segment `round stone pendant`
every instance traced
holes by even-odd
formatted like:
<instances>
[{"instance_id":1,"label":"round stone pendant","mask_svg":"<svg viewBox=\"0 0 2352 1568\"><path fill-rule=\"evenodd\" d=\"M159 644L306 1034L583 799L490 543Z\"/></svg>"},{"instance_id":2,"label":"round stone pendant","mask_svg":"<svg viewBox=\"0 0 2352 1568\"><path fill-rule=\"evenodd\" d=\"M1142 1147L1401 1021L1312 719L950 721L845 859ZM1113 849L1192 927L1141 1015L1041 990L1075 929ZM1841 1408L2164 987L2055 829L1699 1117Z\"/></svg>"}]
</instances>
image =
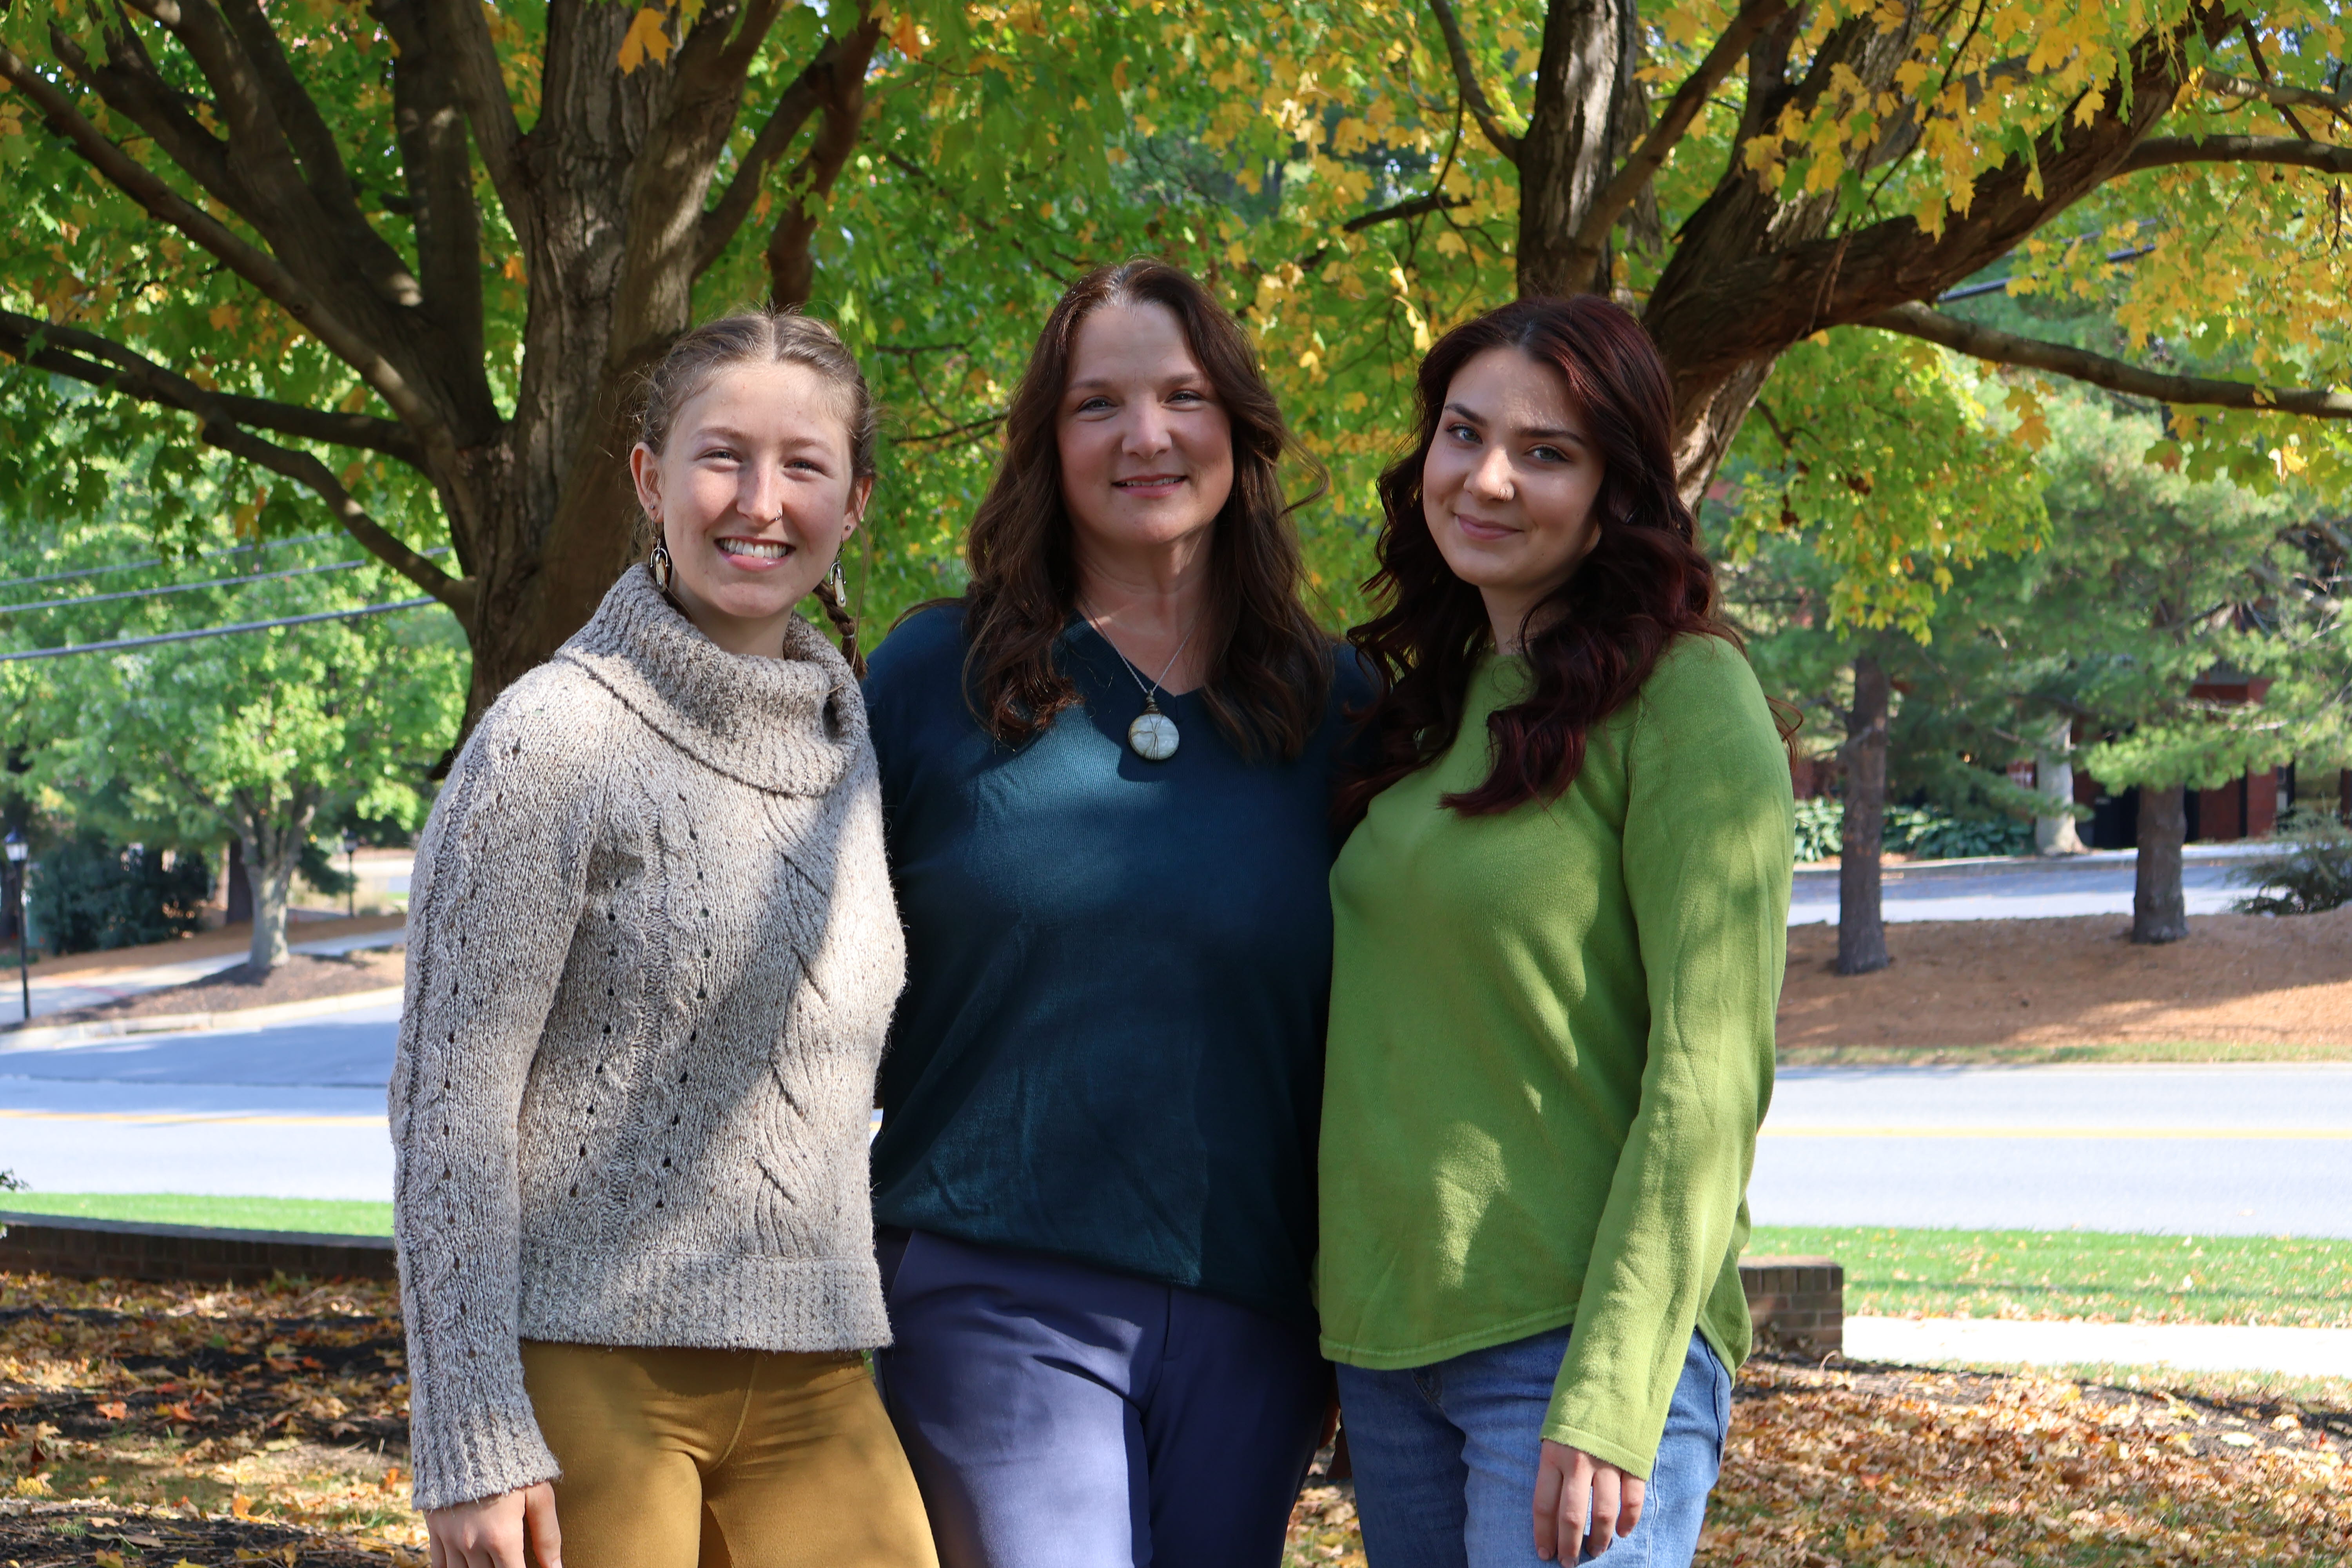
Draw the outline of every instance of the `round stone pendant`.
<instances>
[{"instance_id":1,"label":"round stone pendant","mask_svg":"<svg viewBox=\"0 0 2352 1568\"><path fill-rule=\"evenodd\" d=\"M1180 739L1178 728L1173 720L1150 707L1130 723L1128 732L1129 747L1142 759L1163 763L1177 753Z\"/></svg>"}]
</instances>

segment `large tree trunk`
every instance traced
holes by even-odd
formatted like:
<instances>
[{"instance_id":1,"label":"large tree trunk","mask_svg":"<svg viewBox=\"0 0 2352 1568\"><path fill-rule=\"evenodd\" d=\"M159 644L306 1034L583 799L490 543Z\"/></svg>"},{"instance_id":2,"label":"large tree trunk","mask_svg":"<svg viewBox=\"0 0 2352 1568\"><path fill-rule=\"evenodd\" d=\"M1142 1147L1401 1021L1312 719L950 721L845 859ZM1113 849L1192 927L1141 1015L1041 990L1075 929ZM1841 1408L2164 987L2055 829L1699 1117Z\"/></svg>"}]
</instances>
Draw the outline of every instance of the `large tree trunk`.
<instances>
[{"instance_id":1,"label":"large tree trunk","mask_svg":"<svg viewBox=\"0 0 2352 1568\"><path fill-rule=\"evenodd\" d=\"M2154 785L2143 784L2138 790L2137 847L2132 940L2135 943L2161 944L2185 939L2189 933L2186 917L2182 874L2182 853L2186 834L2186 792L2183 784Z\"/></svg>"},{"instance_id":2,"label":"large tree trunk","mask_svg":"<svg viewBox=\"0 0 2352 1568\"><path fill-rule=\"evenodd\" d=\"M1845 788L1841 839L1840 913L1837 973L1851 975L1874 972L1888 966L1882 907L1881 860L1885 818L1891 683L1876 658L1864 654L1854 660L1854 702L1848 720L1848 739L1843 748Z\"/></svg>"},{"instance_id":3,"label":"large tree trunk","mask_svg":"<svg viewBox=\"0 0 2352 1568\"><path fill-rule=\"evenodd\" d=\"M2074 815L2074 773L2071 764L2073 719L2062 713L2053 719L2035 758L2037 792L2046 803L2042 815L2037 816L2034 828L2036 854L2050 857L2084 853Z\"/></svg>"},{"instance_id":4,"label":"large tree trunk","mask_svg":"<svg viewBox=\"0 0 2352 1568\"><path fill-rule=\"evenodd\" d=\"M229 840L223 879L223 892L225 906L225 924L231 925L250 921L255 917L251 881L247 869L247 864L243 837L239 836Z\"/></svg>"}]
</instances>

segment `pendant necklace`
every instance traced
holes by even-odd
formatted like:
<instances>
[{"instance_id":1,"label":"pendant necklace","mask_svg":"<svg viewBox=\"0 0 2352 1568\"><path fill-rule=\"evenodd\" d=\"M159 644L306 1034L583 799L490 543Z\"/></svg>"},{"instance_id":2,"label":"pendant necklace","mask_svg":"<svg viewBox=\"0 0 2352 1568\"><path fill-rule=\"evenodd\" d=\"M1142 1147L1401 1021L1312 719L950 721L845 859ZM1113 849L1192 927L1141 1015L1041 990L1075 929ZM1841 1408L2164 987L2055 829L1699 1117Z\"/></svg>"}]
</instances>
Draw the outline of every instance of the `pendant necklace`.
<instances>
[{"instance_id":1,"label":"pendant necklace","mask_svg":"<svg viewBox=\"0 0 2352 1568\"><path fill-rule=\"evenodd\" d=\"M1128 727L1128 742L1131 750L1143 760L1164 763L1177 753L1181 737L1175 721L1157 710L1156 693L1185 650L1200 618L1188 629L1157 680L1146 684L1139 672L1102 630L1097 616L1081 602L1079 607L1092 627L1120 660L1147 698L1144 710Z\"/></svg>"}]
</instances>

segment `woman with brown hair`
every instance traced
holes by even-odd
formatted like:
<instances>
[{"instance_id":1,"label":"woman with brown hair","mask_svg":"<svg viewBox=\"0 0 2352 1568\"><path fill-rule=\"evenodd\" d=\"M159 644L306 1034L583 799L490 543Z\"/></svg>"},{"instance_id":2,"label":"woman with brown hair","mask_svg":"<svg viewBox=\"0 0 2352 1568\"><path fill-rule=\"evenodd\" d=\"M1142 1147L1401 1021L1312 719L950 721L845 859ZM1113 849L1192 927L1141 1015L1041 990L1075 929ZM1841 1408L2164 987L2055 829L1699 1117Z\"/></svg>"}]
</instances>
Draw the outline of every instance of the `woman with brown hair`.
<instances>
[{"instance_id":1,"label":"woman with brown hair","mask_svg":"<svg viewBox=\"0 0 2352 1568\"><path fill-rule=\"evenodd\" d=\"M896 1342L879 1360L885 1399L917 1472L946 1564L1271 1568L1328 1405L1307 1285L1315 1238L1311 1187L1329 960L1329 793L1349 680L1298 598L1299 559L1277 475L1289 438L1241 329L1183 272L1140 260L1093 273L1071 287L1047 320L1006 418L1003 466L971 527L964 599L917 611L881 645L866 686L910 968L881 1083L885 1120L874 1150L875 1201Z\"/></svg>"},{"instance_id":2,"label":"woman with brown hair","mask_svg":"<svg viewBox=\"0 0 2352 1568\"><path fill-rule=\"evenodd\" d=\"M1350 637L1388 679L1369 723L1379 754L1342 792L1353 832L1334 869L1335 964L1320 1171L1322 1343L1338 1371L1368 1555L1374 1568L1499 1568L1609 1550L1643 1564L1688 1564L1726 1439L1731 1378L1751 1336L1736 1264L1748 1228L1744 1191L1769 1089L1792 855L1791 778L1772 714L1734 637L1711 614L1712 576L1675 482L1669 383L1659 356L1631 316L1602 299L1522 300L1454 330L1423 361L1417 446L1383 475L1376 616Z\"/></svg>"}]
</instances>

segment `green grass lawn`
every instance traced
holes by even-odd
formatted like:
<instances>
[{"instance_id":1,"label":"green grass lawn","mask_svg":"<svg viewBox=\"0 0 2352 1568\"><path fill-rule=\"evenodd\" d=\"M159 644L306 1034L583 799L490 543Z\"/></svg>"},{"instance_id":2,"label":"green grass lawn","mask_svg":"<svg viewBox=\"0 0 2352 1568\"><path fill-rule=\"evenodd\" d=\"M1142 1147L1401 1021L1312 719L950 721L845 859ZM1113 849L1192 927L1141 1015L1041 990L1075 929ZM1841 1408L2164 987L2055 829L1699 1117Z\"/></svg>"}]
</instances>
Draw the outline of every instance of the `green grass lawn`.
<instances>
[{"instance_id":1,"label":"green grass lawn","mask_svg":"<svg viewBox=\"0 0 2352 1568\"><path fill-rule=\"evenodd\" d=\"M1758 1228L1748 1247L1753 1254L1829 1255L1844 1265L1849 1313L2053 1317L2352 1327L2352 1241L2268 1237L2140 1236L2079 1232L1906 1230L1877 1227L1766 1227ZM392 1232L392 1206L387 1203L163 1194L0 1194L0 1210L223 1227L383 1236Z\"/></svg>"},{"instance_id":2,"label":"green grass lawn","mask_svg":"<svg viewBox=\"0 0 2352 1568\"><path fill-rule=\"evenodd\" d=\"M2121 1235L2082 1232L1907 1230L1875 1227L1759 1227L1749 1244L1751 1254L1831 1255L1845 1268L1845 1310L1855 1315L1930 1314L2247 1323L2352 1328L2352 1241L2296 1238Z\"/></svg>"},{"instance_id":3,"label":"green grass lawn","mask_svg":"<svg viewBox=\"0 0 2352 1568\"><path fill-rule=\"evenodd\" d=\"M389 1203L178 1194L65 1194L39 1192L0 1192L0 1212L39 1213L101 1219L216 1227L388 1237L392 1232L393 1205Z\"/></svg>"}]
</instances>

